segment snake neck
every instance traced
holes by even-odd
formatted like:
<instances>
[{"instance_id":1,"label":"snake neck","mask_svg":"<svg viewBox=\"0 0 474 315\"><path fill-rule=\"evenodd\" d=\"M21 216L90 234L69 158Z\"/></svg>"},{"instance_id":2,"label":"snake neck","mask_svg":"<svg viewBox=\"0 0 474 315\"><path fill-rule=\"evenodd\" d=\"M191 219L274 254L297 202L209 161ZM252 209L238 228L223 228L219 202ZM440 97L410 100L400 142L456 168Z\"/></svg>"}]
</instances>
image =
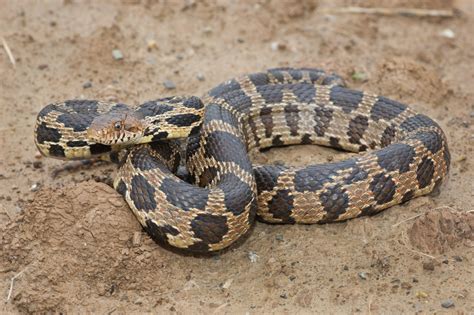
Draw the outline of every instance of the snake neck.
<instances>
[{"instance_id":1,"label":"snake neck","mask_svg":"<svg viewBox=\"0 0 474 315\"><path fill-rule=\"evenodd\" d=\"M176 96L147 102L138 106L136 110L137 114L141 115L145 127L139 143L147 143L164 140L181 139L186 138L199 132L201 126L203 121L204 111L204 105L200 98L193 96Z\"/></svg>"}]
</instances>

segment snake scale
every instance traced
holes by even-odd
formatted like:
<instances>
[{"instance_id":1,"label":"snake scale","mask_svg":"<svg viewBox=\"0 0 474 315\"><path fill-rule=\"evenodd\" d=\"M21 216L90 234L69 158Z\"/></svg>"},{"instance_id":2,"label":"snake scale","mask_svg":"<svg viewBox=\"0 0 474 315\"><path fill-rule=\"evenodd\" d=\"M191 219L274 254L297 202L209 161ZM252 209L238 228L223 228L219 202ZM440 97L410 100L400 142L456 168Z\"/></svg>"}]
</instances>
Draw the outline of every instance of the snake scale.
<instances>
[{"instance_id":1,"label":"snake scale","mask_svg":"<svg viewBox=\"0 0 474 315\"><path fill-rule=\"evenodd\" d=\"M377 213L384 209L430 192L438 186L448 173L450 158L446 137L440 127L429 117L417 113L402 103L379 96L346 88L341 77L316 69L276 68L263 72L246 75L227 81L210 90L202 99L194 96L163 98L132 107L119 103L110 103L91 100L72 100L47 105L38 115L35 130L35 143L43 155L64 159L82 159L122 152L114 187L125 199L144 228L155 241L191 252L208 252L223 249L247 233L257 215L263 221L271 223L323 223L344 220ZM365 152L344 161L298 167L279 165L252 165L248 153L266 148L294 144L316 144L353 152ZM185 162L190 178L189 183L174 175L180 162L176 139L180 138L187 138Z\"/></svg>"}]
</instances>

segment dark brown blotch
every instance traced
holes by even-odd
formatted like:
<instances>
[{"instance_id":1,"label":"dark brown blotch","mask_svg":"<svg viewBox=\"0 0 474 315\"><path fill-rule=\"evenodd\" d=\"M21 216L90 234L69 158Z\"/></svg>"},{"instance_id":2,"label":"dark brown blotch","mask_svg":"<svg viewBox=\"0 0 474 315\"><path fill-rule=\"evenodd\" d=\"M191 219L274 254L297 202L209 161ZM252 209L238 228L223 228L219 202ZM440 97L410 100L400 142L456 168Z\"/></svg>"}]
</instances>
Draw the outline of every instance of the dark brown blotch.
<instances>
[{"instance_id":1,"label":"dark brown blotch","mask_svg":"<svg viewBox=\"0 0 474 315\"><path fill-rule=\"evenodd\" d=\"M421 162L418 166L416 173L419 186L420 189L424 188L431 184L431 182L433 178L434 172L434 164L432 160L427 157L424 157Z\"/></svg>"},{"instance_id":2,"label":"dark brown blotch","mask_svg":"<svg viewBox=\"0 0 474 315\"><path fill-rule=\"evenodd\" d=\"M155 189L153 185L148 182L142 175L137 174L132 177L131 184L130 197L134 204L137 209L146 211L146 212L155 210L157 205L154 198Z\"/></svg>"},{"instance_id":3,"label":"dark brown blotch","mask_svg":"<svg viewBox=\"0 0 474 315\"><path fill-rule=\"evenodd\" d=\"M396 185L391 176L384 173L380 173L375 175L371 183L370 184L370 188L373 193L375 201L379 204L384 204L390 202L393 198L396 189Z\"/></svg>"},{"instance_id":4,"label":"dark brown blotch","mask_svg":"<svg viewBox=\"0 0 474 315\"><path fill-rule=\"evenodd\" d=\"M321 107L317 107L315 108L314 117L314 121L315 123L314 130L317 136L322 137L323 137L325 133L328 128L331 121L333 117L333 110L328 108Z\"/></svg>"},{"instance_id":5,"label":"dark brown blotch","mask_svg":"<svg viewBox=\"0 0 474 315\"><path fill-rule=\"evenodd\" d=\"M282 223L293 223L295 222L291 215L293 207L294 198L291 194L289 190L278 190L272 198L268 204L269 211L275 219L280 219Z\"/></svg>"},{"instance_id":6,"label":"dark brown blotch","mask_svg":"<svg viewBox=\"0 0 474 315\"><path fill-rule=\"evenodd\" d=\"M345 213L349 204L349 197L346 192L345 188L340 185L336 185L327 188L320 196L320 200L323 207L326 212L322 222L328 222L336 220L340 215Z\"/></svg>"},{"instance_id":7,"label":"dark brown blotch","mask_svg":"<svg viewBox=\"0 0 474 315\"><path fill-rule=\"evenodd\" d=\"M365 132L368 127L368 118L364 116L360 115L359 115L349 121L349 131L348 129L347 134L349 137L349 142L355 144L361 144L361 139L362 139Z\"/></svg>"},{"instance_id":8,"label":"dark brown blotch","mask_svg":"<svg viewBox=\"0 0 474 315\"><path fill-rule=\"evenodd\" d=\"M379 96L376 102L372 108L370 113L371 117L374 121L378 121L381 119L387 120L387 121L392 119L396 117L405 110L407 106L401 103L387 98L382 96Z\"/></svg>"},{"instance_id":9,"label":"dark brown blotch","mask_svg":"<svg viewBox=\"0 0 474 315\"><path fill-rule=\"evenodd\" d=\"M229 231L227 223L227 217L223 216L207 214L199 214L192 220L191 224L191 228L193 232L195 237L201 239L203 243L208 244L213 244L221 242L223 238Z\"/></svg>"}]
</instances>

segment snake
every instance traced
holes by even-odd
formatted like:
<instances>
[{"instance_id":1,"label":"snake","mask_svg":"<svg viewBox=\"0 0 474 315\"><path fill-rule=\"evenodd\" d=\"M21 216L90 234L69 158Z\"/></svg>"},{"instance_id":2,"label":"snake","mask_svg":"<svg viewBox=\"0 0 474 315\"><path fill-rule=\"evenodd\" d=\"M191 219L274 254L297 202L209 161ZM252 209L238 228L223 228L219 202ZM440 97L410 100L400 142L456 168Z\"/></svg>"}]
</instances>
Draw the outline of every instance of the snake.
<instances>
[{"instance_id":1,"label":"snake","mask_svg":"<svg viewBox=\"0 0 474 315\"><path fill-rule=\"evenodd\" d=\"M122 103L80 99L52 103L43 108L37 115L34 140L39 151L45 156L67 160L86 159L107 156L119 163L113 186L122 195L146 232L158 243L192 253L216 252L226 248L248 233L255 220L277 224L307 224L336 222L378 213L383 210L434 191L448 175L450 155L445 134L435 121L400 102L381 96L348 88L341 76L315 68L275 68L264 71L239 76L219 84L203 96L172 96L149 101L133 106ZM251 163L251 154L270 148L298 144L314 144L356 153L346 160L301 166ZM187 178L176 176L180 165L185 165ZM184 153L179 151L183 141L186 148Z\"/></svg>"}]
</instances>

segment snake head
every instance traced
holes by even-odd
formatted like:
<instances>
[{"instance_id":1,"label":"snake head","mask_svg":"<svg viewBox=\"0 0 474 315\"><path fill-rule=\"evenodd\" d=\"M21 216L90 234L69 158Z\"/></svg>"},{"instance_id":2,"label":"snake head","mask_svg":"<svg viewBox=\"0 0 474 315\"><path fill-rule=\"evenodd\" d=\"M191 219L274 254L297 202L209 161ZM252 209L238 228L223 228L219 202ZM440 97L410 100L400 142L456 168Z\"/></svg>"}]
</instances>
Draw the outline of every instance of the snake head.
<instances>
[{"instance_id":1,"label":"snake head","mask_svg":"<svg viewBox=\"0 0 474 315\"><path fill-rule=\"evenodd\" d=\"M129 110L127 111L110 112L106 114L98 116L93 120L87 131L87 138L91 141L102 144L109 145L125 145L139 143L143 135L145 128L142 121L135 112Z\"/></svg>"}]
</instances>

